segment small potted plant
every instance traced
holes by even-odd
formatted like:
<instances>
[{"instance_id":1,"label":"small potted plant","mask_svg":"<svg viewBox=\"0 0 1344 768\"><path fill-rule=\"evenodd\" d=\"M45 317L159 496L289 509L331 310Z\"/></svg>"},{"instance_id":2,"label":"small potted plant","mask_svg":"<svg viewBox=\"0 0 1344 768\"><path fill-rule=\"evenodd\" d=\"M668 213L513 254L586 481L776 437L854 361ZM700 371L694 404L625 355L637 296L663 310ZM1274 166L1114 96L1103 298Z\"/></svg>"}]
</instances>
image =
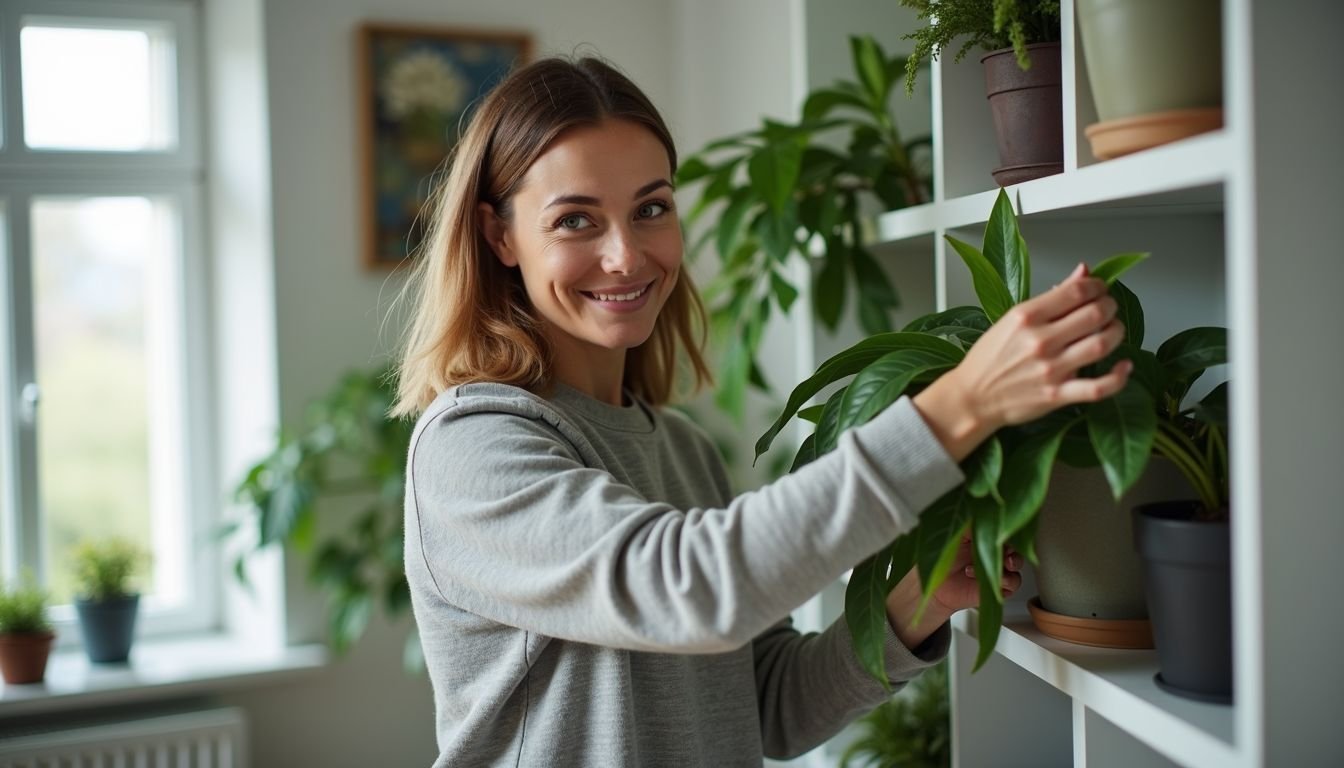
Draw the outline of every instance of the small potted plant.
<instances>
[{"instance_id":1,"label":"small potted plant","mask_svg":"<svg viewBox=\"0 0 1344 768\"><path fill-rule=\"evenodd\" d=\"M987 52L981 59L985 71L986 89L998 140L1001 166L991 172L1000 187L1063 172L1063 143L1060 53L1060 3L1056 0L901 0L902 5L914 9L927 24L906 37L915 41L915 47L907 63L906 90L911 93L916 75L926 58L936 58L960 40L954 61L961 61L970 49L978 47Z\"/></svg>"},{"instance_id":2,"label":"small potted plant","mask_svg":"<svg viewBox=\"0 0 1344 768\"><path fill-rule=\"evenodd\" d=\"M97 663L124 663L128 658L133 639L140 594L132 590L131 579L147 556L134 544L119 537L105 540L84 542L76 550L74 557L76 567L77 595L75 604L85 648L90 661Z\"/></svg>"},{"instance_id":3,"label":"small potted plant","mask_svg":"<svg viewBox=\"0 0 1344 768\"><path fill-rule=\"evenodd\" d=\"M47 593L37 585L31 575L27 575L15 585L8 587L0 584L0 671L6 684L25 684L41 682L44 678L49 655L55 636L45 614L48 597Z\"/></svg>"}]
</instances>

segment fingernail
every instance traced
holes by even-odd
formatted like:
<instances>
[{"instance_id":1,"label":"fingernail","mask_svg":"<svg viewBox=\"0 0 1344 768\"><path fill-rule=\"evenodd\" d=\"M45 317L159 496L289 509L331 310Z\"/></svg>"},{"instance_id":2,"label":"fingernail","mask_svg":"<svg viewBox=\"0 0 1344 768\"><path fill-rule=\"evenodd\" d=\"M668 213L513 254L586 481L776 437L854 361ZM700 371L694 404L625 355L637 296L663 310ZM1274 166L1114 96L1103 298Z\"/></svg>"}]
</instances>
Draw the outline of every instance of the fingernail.
<instances>
[{"instance_id":1,"label":"fingernail","mask_svg":"<svg viewBox=\"0 0 1344 768\"><path fill-rule=\"evenodd\" d=\"M1070 277L1078 277L1082 275L1086 274L1086 265L1084 262L1080 262L1075 268Z\"/></svg>"},{"instance_id":2,"label":"fingernail","mask_svg":"<svg viewBox=\"0 0 1344 768\"><path fill-rule=\"evenodd\" d=\"M974 577L975 574L974 567L969 565L964 568L964 574L968 577Z\"/></svg>"}]
</instances>

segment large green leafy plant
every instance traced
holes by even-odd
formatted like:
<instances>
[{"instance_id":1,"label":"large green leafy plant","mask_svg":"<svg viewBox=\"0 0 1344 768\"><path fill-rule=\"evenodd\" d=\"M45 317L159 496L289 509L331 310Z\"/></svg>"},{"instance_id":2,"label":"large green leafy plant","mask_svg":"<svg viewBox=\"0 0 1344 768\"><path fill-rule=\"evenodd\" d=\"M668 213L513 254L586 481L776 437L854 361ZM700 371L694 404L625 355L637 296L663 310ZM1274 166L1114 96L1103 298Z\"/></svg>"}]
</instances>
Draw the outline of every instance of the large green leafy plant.
<instances>
[{"instance_id":1,"label":"large green leafy plant","mask_svg":"<svg viewBox=\"0 0 1344 768\"><path fill-rule=\"evenodd\" d=\"M1226 334L1222 328L1195 328L1176 334L1153 352L1142 349L1145 319L1138 298L1116 278L1148 255L1128 252L1103 261L1091 273L1107 281L1127 330L1124 342L1111 357L1083 375L1093 375L1125 357L1135 364L1128 386L1114 397L1098 403L1066 407L1034 422L1000 430L961 464L967 480L923 512L918 526L854 569L846 595L846 616L861 662L883 682L883 649L887 631L885 597L906 572L917 567L924 590L924 605L946 578L964 535L971 531L980 598L978 667L990 657L1002 623L1003 603L999 582L1005 545L1013 545L1035 563L1034 541L1037 517L1056 459L1080 466L1101 466L1117 499L1140 477L1154 452L1170 459L1187 477L1209 510L1227 507L1226 384L1220 385L1194 406L1184 406L1193 383L1205 370L1226 361ZM842 431L866 422L902 395L913 395L958 364L979 337L1016 304L1030 297L1031 261L1008 196L1001 189L987 225L982 249L948 236L948 240L969 268L980 306L961 306L918 318L900 331L873 335L824 362L814 375L794 389L783 412L757 443L757 456L763 453L795 414L817 425L798 450L795 468L833 449ZM824 404L802 409L823 388L850 378Z\"/></svg>"},{"instance_id":2,"label":"large green leafy plant","mask_svg":"<svg viewBox=\"0 0 1344 768\"><path fill-rule=\"evenodd\" d=\"M254 533L252 544L235 562L235 572L243 579L246 556L256 549L288 543L310 556L309 575L329 599L329 636L334 650L344 651L361 636L378 604L392 619L405 613L411 602L402 559L402 511L406 458L413 422L386 416L395 397L395 377L389 369L350 372L326 395L309 406L306 429L297 434L282 434L271 452L251 467L236 489L237 498L248 505L247 526L231 525L230 532L240 527ZM418 637L412 629L404 654L409 668L419 664ZM330 522L319 527L318 514L322 509L330 513Z\"/></svg>"},{"instance_id":3,"label":"large green leafy plant","mask_svg":"<svg viewBox=\"0 0 1344 768\"><path fill-rule=\"evenodd\" d=\"M1030 58L1025 46L1035 43L1060 41L1060 3L1056 0L899 0L903 6L916 10L919 18L928 23L905 38L915 40L915 47L906 64L906 90L911 92L918 72L928 58L938 56L956 41L961 41L953 60L961 61L969 50L977 46L987 51L1012 47L1020 67L1025 70L1030 67Z\"/></svg>"},{"instance_id":4,"label":"large green leafy plant","mask_svg":"<svg viewBox=\"0 0 1344 768\"><path fill-rule=\"evenodd\" d=\"M833 330L844 311L847 285L852 279L857 295L859 321L868 334L891 330L890 311L899 305L896 291L863 242L861 225L866 201L887 211L925 202L930 198L929 137L903 138L890 109L891 94L906 60L904 56L888 57L872 38L850 38L856 81L840 81L809 94L799 122L792 124L765 120L761 128L713 142L683 162L677 173L678 185L702 184L698 199L685 220L689 228L710 209L717 215L688 251L693 257L713 241L723 268L705 290L714 336L722 351L717 399L720 406L741 418L747 386L769 389L756 358L764 329L774 311L788 313L800 293L789 274L789 260L817 255L820 267L812 271L812 292L817 318Z\"/></svg>"}]
</instances>

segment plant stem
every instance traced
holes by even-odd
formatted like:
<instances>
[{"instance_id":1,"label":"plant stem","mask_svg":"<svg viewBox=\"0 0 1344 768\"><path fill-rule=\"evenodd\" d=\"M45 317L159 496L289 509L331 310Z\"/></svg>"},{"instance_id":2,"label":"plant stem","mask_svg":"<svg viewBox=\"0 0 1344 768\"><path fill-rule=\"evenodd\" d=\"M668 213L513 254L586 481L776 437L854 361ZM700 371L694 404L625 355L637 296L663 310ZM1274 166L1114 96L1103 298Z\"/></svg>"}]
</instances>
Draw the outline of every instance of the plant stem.
<instances>
[{"instance_id":1,"label":"plant stem","mask_svg":"<svg viewBox=\"0 0 1344 768\"><path fill-rule=\"evenodd\" d=\"M1159 427L1154 436L1154 447L1158 453L1172 461L1192 485L1200 497L1201 502L1208 510L1216 510L1220 507L1219 496L1214 487L1212 474L1209 468L1200 461L1199 453L1186 436L1167 422L1160 422Z\"/></svg>"}]
</instances>

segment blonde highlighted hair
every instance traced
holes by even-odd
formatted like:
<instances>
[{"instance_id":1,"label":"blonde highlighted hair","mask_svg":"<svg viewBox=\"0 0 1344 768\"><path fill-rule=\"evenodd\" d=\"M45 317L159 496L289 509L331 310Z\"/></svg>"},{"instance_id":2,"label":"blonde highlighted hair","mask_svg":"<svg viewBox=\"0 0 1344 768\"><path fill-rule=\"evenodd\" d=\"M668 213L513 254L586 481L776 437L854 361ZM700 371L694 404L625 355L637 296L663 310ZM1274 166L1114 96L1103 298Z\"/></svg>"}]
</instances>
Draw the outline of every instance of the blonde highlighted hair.
<instances>
[{"instance_id":1,"label":"blonde highlighted hair","mask_svg":"<svg viewBox=\"0 0 1344 768\"><path fill-rule=\"evenodd\" d=\"M477 205L488 202L505 222L512 220L512 200L532 164L563 131L613 118L631 121L649 129L667 149L670 170L677 167L676 151L668 129L654 106L633 82L602 61L591 58L571 60L556 57L539 60L512 73L482 101L455 150L446 181L439 186L428 209L435 213L404 296L412 296L413 312L398 368L398 391L393 416L417 416L446 388L464 383L486 381L510 384L541 393L551 386L551 351L517 270L503 265L493 254L478 224ZM684 353L688 376L695 387L708 382L710 375L701 350L706 336L705 310L687 272L683 269L657 320L649 340L627 352L624 384L634 395L656 406L670 401L678 383L678 363Z\"/></svg>"}]
</instances>

